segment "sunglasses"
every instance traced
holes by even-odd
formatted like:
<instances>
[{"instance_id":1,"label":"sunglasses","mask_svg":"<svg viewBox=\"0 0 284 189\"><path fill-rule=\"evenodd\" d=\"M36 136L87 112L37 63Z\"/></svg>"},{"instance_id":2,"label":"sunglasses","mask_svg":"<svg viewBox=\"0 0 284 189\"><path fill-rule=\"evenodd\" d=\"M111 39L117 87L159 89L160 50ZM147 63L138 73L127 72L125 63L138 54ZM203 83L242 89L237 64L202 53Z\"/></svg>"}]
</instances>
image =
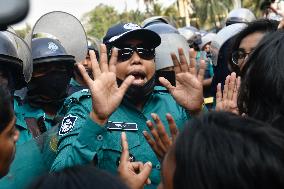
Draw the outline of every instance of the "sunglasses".
<instances>
[{"instance_id":1,"label":"sunglasses","mask_svg":"<svg viewBox=\"0 0 284 189\"><path fill-rule=\"evenodd\" d=\"M237 65L239 65L239 64L244 62L245 60L253 51L246 53L243 49L239 49L237 50L232 52L232 62Z\"/></svg>"},{"instance_id":2,"label":"sunglasses","mask_svg":"<svg viewBox=\"0 0 284 189\"><path fill-rule=\"evenodd\" d=\"M135 51L139 56L139 57L143 59L148 60L154 59L155 55L155 49L153 48L134 47L133 47L126 47L122 48L117 48L118 50L118 56L117 61L120 62L126 61L130 59L132 56Z\"/></svg>"}]
</instances>

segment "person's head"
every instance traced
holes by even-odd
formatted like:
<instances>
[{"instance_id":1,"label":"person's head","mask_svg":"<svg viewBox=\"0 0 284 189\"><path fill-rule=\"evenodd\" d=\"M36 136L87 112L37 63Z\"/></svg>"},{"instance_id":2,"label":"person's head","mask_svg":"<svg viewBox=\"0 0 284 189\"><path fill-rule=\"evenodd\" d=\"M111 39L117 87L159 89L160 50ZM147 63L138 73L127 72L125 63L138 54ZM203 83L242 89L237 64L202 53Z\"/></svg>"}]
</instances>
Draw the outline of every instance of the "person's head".
<instances>
[{"instance_id":1,"label":"person's head","mask_svg":"<svg viewBox=\"0 0 284 189\"><path fill-rule=\"evenodd\" d=\"M254 189L277 188L284 188L284 183L283 179L284 173L284 135L276 129L266 126L266 124L252 119L246 118L229 113L219 112L212 112L193 119L185 125L184 129L179 135L175 143L163 161L162 170L162 182L158 189L209 189L231 188L238 189Z\"/></svg>"},{"instance_id":2,"label":"person's head","mask_svg":"<svg viewBox=\"0 0 284 189\"><path fill-rule=\"evenodd\" d=\"M257 45L261 40L264 36L276 30L279 22L275 21L266 19L261 19L252 22L248 24L246 28L243 29L240 33L236 35L235 40L232 47L232 54L230 55L231 59L229 60L229 64L232 70L238 73L242 70L247 61L247 57L253 52Z\"/></svg>"},{"instance_id":3,"label":"person's head","mask_svg":"<svg viewBox=\"0 0 284 189\"><path fill-rule=\"evenodd\" d=\"M56 189L79 189L77 188L92 189L94 188L99 189L127 189L126 185L121 182L118 178L102 170L97 169L93 166L74 166L76 167L67 168L59 172L51 173L49 175L45 175L36 180L35 182L30 185L29 189L51 189L49 188Z\"/></svg>"},{"instance_id":4,"label":"person's head","mask_svg":"<svg viewBox=\"0 0 284 189\"><path fill-rule=\"evenodd\" d=\"M0 178L4 176L8 173L10 165L12 162L14 158L16 142L18 140L19 134L15 127L15 122L16 120L12 104L12 99L9 91L6 87L0 86Z\"/></svg>"},{"instance_id":5,"label":"person's head","mask_svg":"<svg viewBox=\"0 0 284 189\"><path fill-rule=\"evenodd\" d=\"M284 66L283 62L284 46L284 34L282 30L270 34L265 37L251 55L248 60L241 73L242 79L238 100L238 106L240 113L244 113L251 117L270 123L277 127L282 127L284 118L284 84L283 86L284 78Z\"/></svg>"},{"instance_id":6,"label":"person's head","mask_svg":"<svg viewBox=\"0 0 284 189\"><path fill-rule=\"evenodd\" d=\"M38 107L44 107L47 105L53 106L59 108L64 99L67 95L67 90L72 74L75 61L74 57L72 55L68 55L64 48L58 40L47 38L36 38L32 40L33 71L32 77L30 82L28 83L27 88L28 88L27 97L28 102L33 106Z\"/></svg>"},{"instance_id":7,"label":"person's head","mask_svg":"<svg viewBox=\"0 0 284 189\"><path fill-rule=\"evenodd\" d=\"M1 31L0 34L0 86L7 86L11 93L15 91L20 89L26 85L25 79L29 81L31 74L28 73L32 71L32 61L29 61L31 56L29 49L26 43L20 38L13 33L6 31Z\"/></svg>"},{"instance_id":8,"label":"person's head","mask_svg":"<svg viewBox=\"0 0 284 189\"><path fill-rule=\"evenodd\" d=\"M244 8L236 8L229 12L229 13L226 20L226 26L228 26L232 24L239 23L248 23L253 21L257 19L256 18L254 14L253 14L251 10Z\"/></svg>"},{"instance_id":9,"label":"person's head","mask_svg":"<svg viewBox=\"0 0 284 189\"><path fill-rule=\"evenodd\" d=\"M147 29L143 29L139 26L131 23L126 24L118 24L111 27L108 31L106 35L103 40L107 47L110 52L112 48L118 48L118 54L116 68L116 73L118 80L122 81L128 76L132 74L135 78L131 86L137 87L136 91L140 94L145 92L139 92L139 88L147 93L150 91L143 86L149 86L146 88L153 88L155 83L155 65L154 61L155 55L155 49L161 42L159 35L152 31ZM145 94L141 95L144 96Z\"/></svg>"}]
</instances>

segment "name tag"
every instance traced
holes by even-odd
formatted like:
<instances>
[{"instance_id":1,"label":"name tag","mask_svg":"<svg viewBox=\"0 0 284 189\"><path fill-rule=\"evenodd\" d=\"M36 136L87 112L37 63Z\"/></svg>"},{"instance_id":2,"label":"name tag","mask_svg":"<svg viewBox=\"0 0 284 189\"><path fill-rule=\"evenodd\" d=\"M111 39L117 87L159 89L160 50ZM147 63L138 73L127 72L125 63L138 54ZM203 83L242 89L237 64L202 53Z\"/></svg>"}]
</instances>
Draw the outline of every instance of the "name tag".
<instances>
[{"instance_id":1,"label":"name tag","mask_svg":"<svg viewBox=\"0 0 284 189\"><path fill-rule=\"evenodd\" d=\"M107 129L110 130L128 131L138 131L138 127L136 123L132 123L120 122L116 122L108 121L107 125Z\"/></svg>"}]
</instances>

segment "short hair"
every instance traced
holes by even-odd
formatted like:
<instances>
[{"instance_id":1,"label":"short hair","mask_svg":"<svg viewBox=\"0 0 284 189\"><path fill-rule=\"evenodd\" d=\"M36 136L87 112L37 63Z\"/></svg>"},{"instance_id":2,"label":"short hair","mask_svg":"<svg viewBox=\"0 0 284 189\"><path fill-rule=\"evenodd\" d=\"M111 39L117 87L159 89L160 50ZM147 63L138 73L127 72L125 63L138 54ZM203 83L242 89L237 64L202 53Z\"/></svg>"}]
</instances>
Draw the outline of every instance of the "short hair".
<instances>
[{"instance_id":1,"label":"short hair","mask_svg":"<svg viewBox=\"0 0 284 189\"><path fill-rule=\"evenodd\" d=\"M4 130L13 119L14 117L14 112L12 104L12 100L10 92L7 87L5 87L0 85L0 133Z\"/></svg>"},{"instance_id":2,"label":"short hair","mask_svg":"<svg viewBox=\"0 0 284 189\"><path fill-rule=\"evenodd\" d=\"M87 189L94 189L92 188L101 189L128 189L118 178L113 175L102 170L97 169L92 164L87 166L77 166L65 169L61 171L48 174L43 176L38 179L27 188L32 189L76 189L80 188Z\"/></svg>"},{"instance_id":3,"label":"short hair","mask_svg":"<svg viewBox=\"0 0 284 189\"><path fill-rule=\"evenodd\" d=\"M238 99L238 107L241 114L245 113L249 116L262 121L269 123L273 126L282 129L284 120L284 84L283 86L284 78L284 64L283 60L284 48L284 34L283 30L279 30L265 37L252 54L247 61L247 63L244 67L241 74L242 78Z\"/></svg>"},{"instance_id":4,"label":"short hair","mask_svg":"<svg viewBox=\"0 0 284 189\"><path fill-rule=\"evenodd\" d=\"M247 27L246 27L234 37L234 41L232 45L232 48L229 54L229 58L228 60L229 64L232 69L231 71L233 71L237 73L238 75L240 72L239 67L232 62L232 52L235 50L239 49L240 44L243 39L249 35L253 34L258 32L266 34L276 31L279 23L278 21L266 19L260 19L258 20L253 21L249 23L248 23Z\"/></svg>"},{"instance_id":5,"label":"short hair","mask_svg":"<svg viewBox=\"0 0 284 189\"><path fill-rule=\"evenodd\" d=\"M219 112L211 112L198 118L194 118L186 124L184 129L177 138L174 150L176 165L174 176L174 188L183 189L225 189L229 188L236 189L256 189L279 188L284 188L284 137L283 133L271 127L267 127L265 123L260 122L250 118L246 118L229 113Z\"/></svg>"}]
</instances>

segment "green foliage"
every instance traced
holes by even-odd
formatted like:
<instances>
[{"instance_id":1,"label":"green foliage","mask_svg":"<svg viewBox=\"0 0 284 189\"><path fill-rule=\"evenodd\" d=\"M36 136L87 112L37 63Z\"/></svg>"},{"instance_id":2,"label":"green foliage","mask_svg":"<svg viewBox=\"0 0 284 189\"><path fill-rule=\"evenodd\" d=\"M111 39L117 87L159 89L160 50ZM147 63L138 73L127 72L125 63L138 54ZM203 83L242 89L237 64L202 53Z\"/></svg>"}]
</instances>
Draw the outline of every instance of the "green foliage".
<instances>
[{"instance_id":1,"label":"green foliage","mask_svg":"<svg viewBox=\"0 0 284 189\"><path fill-rule=\"evenodd\" d=\"M20 37L24 39L26 36L31 30L31 26L28 24L26 24L26 25L23 29L15 30L16 34L20 36Z\"/></svg>"}]
</instances>

